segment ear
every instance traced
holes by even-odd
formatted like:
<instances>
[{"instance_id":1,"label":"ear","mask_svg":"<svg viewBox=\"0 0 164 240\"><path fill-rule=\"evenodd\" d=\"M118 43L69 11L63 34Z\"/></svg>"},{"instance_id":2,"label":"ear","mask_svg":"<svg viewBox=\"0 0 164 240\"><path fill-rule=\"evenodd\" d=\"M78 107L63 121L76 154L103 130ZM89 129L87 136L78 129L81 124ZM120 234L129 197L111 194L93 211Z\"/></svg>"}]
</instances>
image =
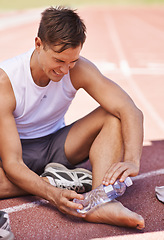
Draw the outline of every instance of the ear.
<instances>
[{"instance_id":1,"label":"ear","mask_svg":"<svg viewBox=\"0 0 164 240\"><path fill-rule=\"evenodd\" d=\"M35 46L36 50L39 50L43 45L41 39L38 37L36 37L35 40Z\"/></svg>"}]
</instances>

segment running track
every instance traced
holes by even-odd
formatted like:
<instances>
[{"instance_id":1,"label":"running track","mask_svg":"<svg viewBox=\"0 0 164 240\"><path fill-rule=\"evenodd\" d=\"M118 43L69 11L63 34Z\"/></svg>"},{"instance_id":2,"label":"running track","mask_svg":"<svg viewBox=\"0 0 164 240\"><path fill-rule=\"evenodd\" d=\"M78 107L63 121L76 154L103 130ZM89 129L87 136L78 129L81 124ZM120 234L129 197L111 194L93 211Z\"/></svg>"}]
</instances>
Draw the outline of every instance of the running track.
<instances>
[{"instance_id":1,"label":"running track","mask_svg":"<svg viewBox=\"0 0 164 240\"><path fill-rule=\"evenodd\" d=\"M163 79L164 75L164 7L117 8L111 7L86 7L78 9L87 26L88 32L88 37L85 45L82 51L82 55L93 61L105 75L117 82L121 87L125 89L134 100L138 107L143 111L145 118L145 138L143 152L141 160L141 167L140 174L134 180L133 187L126 192L120 199L123 204L130 209L140 214L145 218L146 224L145 230L142 232L133 229L123 228L101 224L86 223L79 219L64 215L58 212L56 208L50 205L45 201L32 196L3 200L0 201L0 209L4 209L9 213L12 230L16 239L20 240L33 239L37 240L50 239L61 240L65 239L80 240L95 239L118 240L140 239L141 240L164 240L164 205L156 199L154 190L155 186L159 186L164 185L164 112L163 108L164 94L164 83ZM6 13L0 13L0 61L25 51L33 46L40 16L41 9ZM68 123L77 119L90 111L98 105L85 93L81 90L77 95L66 117L66 122Z\"/></svg>"}]
</instances>

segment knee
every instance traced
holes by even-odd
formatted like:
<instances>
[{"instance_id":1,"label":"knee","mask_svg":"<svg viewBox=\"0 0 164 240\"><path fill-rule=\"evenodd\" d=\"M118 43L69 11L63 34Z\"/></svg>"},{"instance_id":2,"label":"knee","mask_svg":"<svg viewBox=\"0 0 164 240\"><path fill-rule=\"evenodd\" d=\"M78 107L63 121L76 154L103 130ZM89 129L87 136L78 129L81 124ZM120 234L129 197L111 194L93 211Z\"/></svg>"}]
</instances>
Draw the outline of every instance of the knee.
<instances>
[{"instance_id":1,"label":"knee","mask_svg":"<svg viewBox=\"0 0 164 240\"><path fill-rule=\"evenodd\" d=\"M120 119L113 115L108 112L101 107L100 106L100 110L102 113L104 124L106 126L112 128L121 130L121 123Z\"/></svg>"}]
</instances>

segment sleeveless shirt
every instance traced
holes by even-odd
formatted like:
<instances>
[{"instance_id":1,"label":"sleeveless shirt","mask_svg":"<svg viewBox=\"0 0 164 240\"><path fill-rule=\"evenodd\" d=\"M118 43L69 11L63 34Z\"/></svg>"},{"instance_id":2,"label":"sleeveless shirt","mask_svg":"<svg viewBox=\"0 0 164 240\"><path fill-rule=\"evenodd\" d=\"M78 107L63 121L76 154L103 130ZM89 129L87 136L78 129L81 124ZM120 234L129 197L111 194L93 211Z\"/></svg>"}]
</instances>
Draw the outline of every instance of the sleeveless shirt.
<instances>
[{"instance_id":1,"label":"sleeveless shirt","mask_svg":"<svg viewBox=\"0 0 164 240\"><path fill-rule=\"evenodd\" d=\"M73 86L70 79L69 73L64 76L59 82L50 81L48 85L44 87L41 87L35 84L32 77L30 67L30 60L34 49L33 49L25 53L0 63L0 67L5 71L9 78L13 89L16 101L16 108L13 113L15 120L18 132L21 139L29 139L41 137L55 132L65 125L64 120L64 116L70 105L72 100L75 96L76 90Z\"/></svg>"}]
</instances>

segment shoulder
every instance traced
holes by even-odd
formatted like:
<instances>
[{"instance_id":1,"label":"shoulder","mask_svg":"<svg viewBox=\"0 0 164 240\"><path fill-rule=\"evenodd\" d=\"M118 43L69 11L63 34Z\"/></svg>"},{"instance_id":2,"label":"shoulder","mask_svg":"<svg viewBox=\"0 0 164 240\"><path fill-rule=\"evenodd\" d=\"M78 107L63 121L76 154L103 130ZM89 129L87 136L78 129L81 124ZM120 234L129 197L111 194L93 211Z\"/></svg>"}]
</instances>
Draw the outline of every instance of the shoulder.
<instances>
[{"instance_id":1,"label":"shoulder","mask_svg":"<svg viewBox=\"0 0 164 240\"><path fill-rule=\"evenodd\" d=\"M98 69L92 62L87 59L83 57L80 57L74 68L70 70L70 75L72 83L76 89L83 88L88 84L92 84L92 79L99 78L103 77L102 76L102 75Z\"/></svg>"},{"instance_id":2,"label":"shoulder","mask_svg":"<svg viewBox=\"0 0 164 240\"><path fill-rule=\"evenodd\" d=\"M1 87L2 87L9 84L9 82L10 82L8 77L6 73L3 69L0 68L0 83Z\"/></svg>"},{"instance_id":3,"label":"shoulder","mask_svg":"<svg viewBox=\"0 0 164 240\"><path fill-rule=\"evenodd\" d=\"M15 98L11 83L9 79L9 78L5 72L6 71L3 71L0 67L0 107L1 109L5 107L10 107L12 111L14 111L16 103L15 100Z\"/></svg>"}]
</instances>

